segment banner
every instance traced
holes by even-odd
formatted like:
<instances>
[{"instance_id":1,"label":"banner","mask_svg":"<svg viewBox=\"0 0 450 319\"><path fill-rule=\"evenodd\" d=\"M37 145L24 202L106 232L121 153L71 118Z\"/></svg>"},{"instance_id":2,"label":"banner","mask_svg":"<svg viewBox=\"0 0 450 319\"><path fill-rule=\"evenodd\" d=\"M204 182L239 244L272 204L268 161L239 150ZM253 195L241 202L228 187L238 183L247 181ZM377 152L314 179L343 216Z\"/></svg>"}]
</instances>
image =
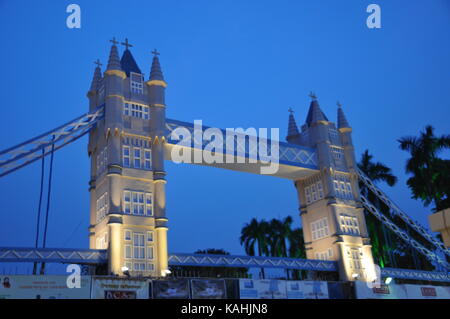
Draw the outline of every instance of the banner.
<instances>
[{"instance_id":1,"label":"banner","mask_svg":"<svg viewBox=\"0 0 450 319\"><path fill-rule=\"evenodd\" d=\"M398 285L392 284L388 285L384 284L380 284L379 288L373 287L375 288L369 288L366 282L356 281L355 284L355 291L357 299L406 299L407 297L405 285Z\"/></svg>"},{"instance_id":2,"label":"banner","mask_svg":"<svg viewBox=\"0 0 450 319\"><path fill-rule=\"evenodd\" d=\"M175 280L153 281L153 294L154 298L161 299L187 299L190 297L189 288L189 281L186 279L173 279Z\"/></svg>"},{"instance_id":3,"label":"banner","mask_svg":"<svg viewBox=\"0 0 450 319\"><path fill-rule=\"evenodd\" d=\"M450 287L438 286L433 286L417 285L407 284L405 285L407 297L409 299L450 299Z\"/></svg>"},{"instance_id":4,"label":"banner","mask_svg":"<svg viewBox=\"0 0 450 319\"><path fill-rule=\"evenodd\" d=\"M286 288L286 282L282 280L261 280L243 279L239 279L240 299L287 299Z\"/></svg>"},{"instance_id":5,"label":"banner","mask_svg":"<svg viewBox=\"0 0 450 319\"><path fill-rule=\"evenodd\" d=\"M45 275L41 276L37 275L0 275L0 299L89 299L90 297L91 277L85 276L80 277L81 288L69 288L67 285L67 279L70 277L63 275Z\"/></svg>"},{"instance_id":6,"label":"banner","mask_svg":"<svg viewBox=\"0 0 450 319\"><path fill-rule=\"evenodd\" d=\"M93 277L91 297L93 299L149 299L149 288L150 282L146 279L128 279L112 277L107 278Z\"/></svg>"},{"instance_id":7,"label":"banner","mask_svg":"<svg viewBox=\"0 0 450 319\"><path fill-rule=\"evenodd\" d=\"M226 290L225 281L223 280L192 279L191 281L192 299L226 299Z\"/></svg>"},{"instance_id":8,"label":"banner","mask_svg":"<svg viewBox=\"0 0 450 319\"><path fill-rule=\"evenodd\" d=\"M327 299L329 298L327 282L317 281L287 281L286 283L287 299Z\"/></svg>"}]
</instances>

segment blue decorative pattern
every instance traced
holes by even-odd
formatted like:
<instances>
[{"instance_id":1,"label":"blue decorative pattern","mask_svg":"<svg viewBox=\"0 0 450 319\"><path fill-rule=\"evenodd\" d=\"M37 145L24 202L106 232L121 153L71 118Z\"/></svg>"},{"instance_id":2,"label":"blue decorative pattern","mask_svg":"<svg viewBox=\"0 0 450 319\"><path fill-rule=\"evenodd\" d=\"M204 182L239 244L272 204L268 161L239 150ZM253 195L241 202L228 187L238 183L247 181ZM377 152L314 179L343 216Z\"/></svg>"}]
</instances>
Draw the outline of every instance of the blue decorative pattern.
<instances>
[{"instance_id":1,"label":"blue decorative pattern","mask_svg":"<svg viewBox=\"0 0 450 319\"><path fill-rule=\"evenodd\" d=\"M415 270L406 269L386 268L382 268L381 273L382 277L388 277L404 279L424 280L428 281L450 282L450 273L429 271Z\"/></svg>"},{"instance_id":2,"label":"blue decorative pattern","mask_svg":"<svg viewBox=\"0 0 450 319\"><path fill-rule=\"evenodd\" d=\"M279 163L281 164L312 169L318 169L316 155L314 149L283 142L279 142ZM236 156L240 153L245 154L245 158L255 158L254 153L258 160L263 160L270 156L270 147L273 142L269 139L263 139L257 138L257 142L267 146L268 152L266 156L259 154L258 150L254 148L250 149L250 143L248 143L248 139L243 138L244 143L234 136L229 135L227 140L227 130L220 129L224 137L223 148L226 154L232 154L226 151L226 147L227 143L235 143L234 154ZM172 139L171 134L175 129L180 128L186 129L190 132L192 139L191 143L188 145L180 144L184 146L195 148L201 144L203 149L210 141L206 140L197 140L194 134L194 124L175 120L167 119L166 122L166 139L169 144L178 144L181 142L180 141ZM202 126L203 131L211 127ZM228 140L234 137L234 141Z\"/></svg>"},{"instance_id":3,"label":"blue decorative pattern","mask_svg":"<svg viewBox=\"0 0 450 319\"><path fill-rule=\"evenodd\" d=\"M107 262L107 250L77 249L51 248L42 248L34 249L36 248L13 247L0 248L0 262L37 262L60 263L96 264L105 263Z\"/></svg>"},{"instance_id":4,"label":"blue decorative pattern","mask_svg":"<svg viewBox=\"0 0 450 319\"><path fill-rule=\"evenodd\" d=\"M243 256L229 255L214 255L192 254L171 254L169 257L169 265L176 266L193 266L216 267L241 267L276 268L310 270L321 271L337 271L337 267L336 262L330 261L299 259L287 258L265 257Z\"/></svg>"}]
</instances>

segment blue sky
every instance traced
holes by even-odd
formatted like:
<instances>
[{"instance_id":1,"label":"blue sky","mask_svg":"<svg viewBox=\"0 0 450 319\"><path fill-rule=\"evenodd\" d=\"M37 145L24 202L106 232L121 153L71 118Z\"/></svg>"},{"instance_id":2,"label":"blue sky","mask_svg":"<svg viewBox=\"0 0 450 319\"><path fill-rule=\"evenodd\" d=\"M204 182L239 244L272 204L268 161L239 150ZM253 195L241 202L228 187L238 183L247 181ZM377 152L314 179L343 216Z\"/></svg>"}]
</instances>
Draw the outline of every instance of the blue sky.
<instances>
[{"instance_id":1,"label":"blue sky","mask_svg":"<svg viewBox=\"0 0 450 319\"><path fill-rule=\"evenodd\" d=\"M288 107L294 108L298 124L304 122L309 104L308 92L315 91L321 106L331 121L336 119L336 101L340 100L353 130L357 158L367 148L380 161L391 167L399 179L398 185L388 191L393 200L416 219L424 223L429 210L410 198L404 167L408 154L399 150L396 140L405 135L416 135L427 124L434 125L438 134L449 134L450 68L450 3L444 0L422 1L401 0L393 1L254 1L49 1L0 0L0 33L2 41L0 60L2 75L0 95L3 123L0 127L0 149L4 149L57 126L87 111L89 105L86 96L97 57L106 65L110 44L108 40L114 36L122 41L127 37L134 46L132 52L141 69L148 75L151 61L150 51L156 47L161 53L160 59L167 82L167 117L190 122L200 118L205 125L220 127L278 127L283 138L287 130ZM244 253L238 242L241 227L253 217L270 219L292 215L299 226L296 192L291 181L212 168L166 163L170 252L188 252L208 248L223 248L235 254ZM87 247L89 169L86 137L56 153L48 247ZM34 244L35 226L39 189L39 162L0 179L1 200L0 246L30 246ZM81 8L82 29L67 29L66 24L66 5L77 2ZM371 3L380 4L382 12L382 29L366 28L366 7Z\"/></svg>"}]
</instances>

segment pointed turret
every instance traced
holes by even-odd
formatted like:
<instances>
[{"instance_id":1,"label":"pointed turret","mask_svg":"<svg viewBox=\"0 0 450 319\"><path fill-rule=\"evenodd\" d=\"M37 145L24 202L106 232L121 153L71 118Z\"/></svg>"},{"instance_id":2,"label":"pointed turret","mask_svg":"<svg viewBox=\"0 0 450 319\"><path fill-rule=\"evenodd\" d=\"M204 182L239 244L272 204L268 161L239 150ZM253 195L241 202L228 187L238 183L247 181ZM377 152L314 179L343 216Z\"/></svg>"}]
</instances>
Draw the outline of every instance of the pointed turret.
<instances>
[{"instance_id":1,"label":"pointed turret","mask_svg":"<svg viewBox=\"0 0 450 319\"><path fill-rule=\"evenodd\" d=\"M288 129L288 133L286 139L289 143L298 143L299 141L300 134L293 114L295 112L291 109L293 108L289 108L289 112Z\"/></svg>"},{"instance_id":2,"label":"pointed turret","mask_svg":"<svg viewBox=\"0 0 450 319\"><path fill-rule=\"evenodd\" d=\"M110 53L107 66L107 71L113 70L122 71L118 50L116 45L118 42L113 38L114 39L110 41L114 44L111 47Z\"/></svg>"},{"instance_id":3,"label":"pointed turret","mask_svg":"<svg viewBox=\"0 0 450 319\"><path fill-rule=\"evenodd\" d=\"M317 98L314 93L310 93L310 96L312 99L309 110L307 116L306 123L309 127L310 126L314 123L321 121L328 121L328 119L320 108Z\"/></svg>"},{"instance_id":4,"label":"pointed turret","mask_svg":"<svg viewBox=\"0 0 450 319\"><path fill-rule=\"evenodd\" d=\"M161 67L158 57L159 53L156 49L152 51L153 57L149 80L146 82L149 88L149 94L150 100L148 104L153 105L165 106L165 88L168 86L164 79Z\"/></svg>"},{"instance_id":5,"label":"pointed turret","mask_svg":"<svg viewBox=\"0 0 450 319\"><path fill-rule=\"evenodd\" d=\"M98 59L95 63L96 64L97 64L96 68L95 68L91 84L89 92L90 91L97 91L99 87L101 79L102 79L101 70L100 66L102 65Z\"/></svg>"},{"instance_id":6,"label":"pointed turret","mask_svg":"<svg viewBox=\"0 0 450 319\"><path fill-rule=\"evenodd\" d=\"M151 68L150 76L149 80L152 81L154 80L159 81L164 81L164 79L161 67L158 56L160 54L156 51L157 50L153 51L154 55Z\"/></svg>"},{"instance_id":7,"label":"pointed turret","mask_svg":"<svg viewBox=\"0 0 450 319\"><path fill-rule=\"evenodd\" d=\"M338 108L337 115L337 119L338 129L350 128L350 125L349 125L342 108L342 105L338 102L337 101Z\"/></svg>"}]
</instances>

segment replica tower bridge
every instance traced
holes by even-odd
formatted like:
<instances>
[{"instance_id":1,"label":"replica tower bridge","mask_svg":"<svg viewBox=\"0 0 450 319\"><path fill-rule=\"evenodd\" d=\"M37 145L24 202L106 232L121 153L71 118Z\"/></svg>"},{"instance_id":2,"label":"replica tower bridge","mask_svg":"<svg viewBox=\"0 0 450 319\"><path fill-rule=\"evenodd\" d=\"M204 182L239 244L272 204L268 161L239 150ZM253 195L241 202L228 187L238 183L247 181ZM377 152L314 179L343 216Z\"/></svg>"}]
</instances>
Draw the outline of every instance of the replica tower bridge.
<instances>
[{"instance_id":1,"label":"replica tower bridge","mask_svg":"<svg viewBox=\"0 0 450 319\"><path fill-rule=\"evenodd\" d=\"M120 59L116 41L113 39L106 70L102 73L101 64L97 63L88 93L89 109L87 113L55 129L0 153L0 176L4 176L45 157L89 133L88 153L91 161L89 249L24 248L12 247L0 248L0 262L52 262L94 264L107 264L109 274L123 275L124 269L128 269L132 275L162 277L169 273L169 266L265 267L322 271L337 271L341 281L360 280L370 282L385 277L450 282L449 250L399 208L360 171L356 164L352 139L352 130L339 104L336 124L328 119L321 109L315 95L311 94L311 102L305 123L299 130L292 112L289 116L287 142L258 138L256 142L266 145L271 151L263 156L258 147L255 151L247 141L252 137L241 134L227 136L222 142L224 146L233 145L232 152L208 148L208 143L196 140L197 133L194 124L166 118L165 90L167 85L163 75L157 51L153 51L153 59L149 78L146 80L131 53L128 42ZM173 160L173 153L187 152L231 158L234 162L214 163L203 160L199 164L259 174L268 165L267 156L276 156L279 161L279 169L269 175L292 180L297 191L304 234L307 259L183 254L169 254L167 243L168 219L166 213L166 181L165 160ZM378 275L373 259L370 240L364 214L365 208L385 226L431 262L437 271L383 268ZM427 247L417 241L380 211L360 192L359 181L369 189L399 218L428 242ZM181 130L194 137L191 143L180 143L174 133ZM208 129L202 128L201 136Z\"/></svg>"}]
</instances>

